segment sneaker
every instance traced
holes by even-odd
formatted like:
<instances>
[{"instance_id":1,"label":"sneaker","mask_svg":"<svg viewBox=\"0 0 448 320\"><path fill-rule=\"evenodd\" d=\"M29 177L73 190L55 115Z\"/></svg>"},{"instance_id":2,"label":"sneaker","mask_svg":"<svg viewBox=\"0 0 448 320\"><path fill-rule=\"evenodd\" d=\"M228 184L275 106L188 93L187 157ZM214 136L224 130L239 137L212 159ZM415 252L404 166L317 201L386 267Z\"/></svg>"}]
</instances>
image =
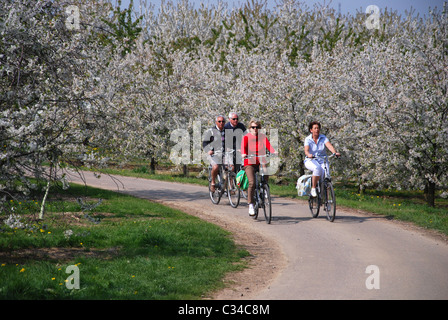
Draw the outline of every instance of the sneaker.
<instances>
[{"instance_id":1,"label":"sneaker","mask_svg":"<svg viewBox=\"0 0 448 320\"><path fill-rule=\"evenodd\" d=\"M313 197L317 197L316 189L314 188L312 188L311 191L311 196Z\"/></svg>"},{"instance_id":2,"label":"sneaker","mask_svg":"<svg viewBox=\"0 0 448 320\"><path fill-rule=\"evenodd\" d=\"M249 204L249 214L250 216L254 216L255 214L254 208L253 204Z\"/></svg>"}]
</instances>

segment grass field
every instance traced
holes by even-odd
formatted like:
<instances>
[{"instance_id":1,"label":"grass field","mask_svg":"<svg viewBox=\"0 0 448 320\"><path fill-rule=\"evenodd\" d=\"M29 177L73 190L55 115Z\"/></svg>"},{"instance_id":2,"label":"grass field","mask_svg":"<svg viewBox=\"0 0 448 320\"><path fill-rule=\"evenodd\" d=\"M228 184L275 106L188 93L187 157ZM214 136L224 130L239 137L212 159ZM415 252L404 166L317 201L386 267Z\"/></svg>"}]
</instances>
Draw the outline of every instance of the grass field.
<instances>
[{"instance_id":1,"label":"grass field","mask_svg":"<svg viewBox=\"0 0 448 320\"><path fill-rule=\"evenodd\" d=\"M38 205L37 201L26 203L8 203L15 212L21 212L22 222L28 226L11 229L1 222L0 239L0 299L195 299L199 299L222 287L222 279L226 273L244 268L244 257L248 255L246 251L236 247L229 233L214 225L176 210L148 201L117 193L74 185L66 191L60 190L49 200L47 217L43 222L33 221ZM102 201L94 210L82 212L80 204L74 198L84 197L84 205ZM71 265L79 269L79 289L68 289L76 284Z\"/></svg>"}]
</instances>

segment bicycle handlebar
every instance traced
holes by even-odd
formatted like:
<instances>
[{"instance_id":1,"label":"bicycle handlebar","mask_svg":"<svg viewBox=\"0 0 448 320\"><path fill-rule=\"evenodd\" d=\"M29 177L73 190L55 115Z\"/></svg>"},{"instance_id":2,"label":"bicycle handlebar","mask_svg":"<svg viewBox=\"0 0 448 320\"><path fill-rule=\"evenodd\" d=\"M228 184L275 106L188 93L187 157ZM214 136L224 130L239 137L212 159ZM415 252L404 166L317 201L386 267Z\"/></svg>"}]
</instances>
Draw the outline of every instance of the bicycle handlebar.
<instances>
[{"instance_id":1,"label":"bicycle handlebar","mask_svg":"<svg viewBox=\"0 0 448 320\"><path fill-rule=\"evenodd\" d=\"M214 153L210 156L221 155L219 154L223 155L226 155L234 153L235 151L236 150L232 149L228 151L226 151L224 152L220 150L214 151Z\"/></svg>"},{"instance_id":2,"label":"bicycle handlebar","mask_svg":"<svg viewBox=\"0 0 448 320\"><path fill-rule=\"evenodd\" d=\"M247 159L256 158L268 158L277 156L277 154L270 154L272 155L267 156L269 155L247 155L246 157Z\"/></svg>"},{"instance_id":3,"label":"bicycle handlebar","mask_svg":"<svg viewBox=\"0 0 448 320\"><path fill-rule=\"evenodd\" d=\"M319 159L317 158L324 159L328 159L334 157L339 158L340 156L335 155L337 154L333 154L329 156L325 155L326 156L320 156L312 155L314 156L310 159Z\"/></svg>"}]
</instances>

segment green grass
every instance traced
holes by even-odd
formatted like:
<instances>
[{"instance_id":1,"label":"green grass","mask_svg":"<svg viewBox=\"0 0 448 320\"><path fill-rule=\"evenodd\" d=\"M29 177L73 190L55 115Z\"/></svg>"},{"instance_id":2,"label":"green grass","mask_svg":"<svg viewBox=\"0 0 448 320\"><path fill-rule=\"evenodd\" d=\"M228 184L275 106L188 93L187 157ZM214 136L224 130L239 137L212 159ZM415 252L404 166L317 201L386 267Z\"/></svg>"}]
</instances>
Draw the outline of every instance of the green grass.
<instances>
[{"instance_id":1,"label":"green grass","mask_svg":"<svg viewBox=\"0 0 448 320\"><path fill-rule=\"evenodd\" d=\"M439 231L448 235L448 199L437 198L435 207L430 207L425 204L423 192L415 191L408 191L386 190L382 191L374 190L365 190L362 194L358 193L355 187L350 185L336 184L336 198L339 205L366 211L387 216L394 219L411 222L422 227Z\"/></svg>"},{"instance_id":2,"label":"green grass","mask_svg":"<svg viewBox=\"0 0 448 320\"><path fill-rule=\"evenodd\" d=\"M29 205L26 212L24 203L10 203L11 207L22 208L22 219L28 221L28 228L10 229L1 222L0 239L0 299L198 299L222 287L222 280L226 273L244 268L244 257L249 253L236 247L228 232L214 225L162 205L130 196L93 188L74 185L66 191L62 191L49 201L48 211L44 222L31 221L38 205ZM68 289L64 283L70 274L65 272L69 265L77 265L80 273L80 289ZM81 195L88 198L87 202L95 203L100 197L103 202L91 212L80 212L80 204L72 199ZM56 253L63 249L68 255L61 256ZM23 257L16 255L23 251L28 255Z\"/></svg>"},{"instance_id":3,"label":"green grass","mask_svg":"<svg viewBox=\"0 0 448 320\"><path fill-rule=\"evenodd\" d=\"M359 194L355 185L348 183L340 183L335 183L335 188L337 204L339 208L346 207L365 211L376 214L384 215L392 219L412 222L417 225L426 228L433 229L448 235L448 199L436 198L436 208L428 207L424 201L423 192L419 191L373 190L365 190L363 194ZM185 177L181 174L149 174L144 165L133 169L108 169L108 173L114 174L129 175L152 179L207 185L207 180L194 177L195 173L191 173L189 177ZM271 193L277 196L307 200L307 197L298 197L295 187L296 181L291 180L289 183L275 184L272 179L270 183Z\"/></svg>"}]
</instances>

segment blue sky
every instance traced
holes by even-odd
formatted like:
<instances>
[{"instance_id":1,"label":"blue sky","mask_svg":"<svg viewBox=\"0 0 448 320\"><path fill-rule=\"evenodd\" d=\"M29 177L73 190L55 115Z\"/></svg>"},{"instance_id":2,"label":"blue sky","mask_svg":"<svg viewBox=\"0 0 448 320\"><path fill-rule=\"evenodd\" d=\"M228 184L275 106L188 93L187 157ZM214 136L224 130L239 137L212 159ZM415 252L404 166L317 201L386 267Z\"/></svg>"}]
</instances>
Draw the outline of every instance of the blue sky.
<instances>
[{"instance_id":1,"label":"blue sky","mask_svg":"<svg viewBox=\"0 0 448 320\"><path fill-rule=\"evenodd\" d=\"M332 0L330 6L334 8L338 11L340 6L341 14L349 13L354 14L358 11L365 13L367 6L372 5L376 5L381 10L388 9L396 10L399 14L403 14L412 7L422 16L428 13L428 8L431 7L433 8L437 6L438 8L442 9L445 0ZM224 2L228 2L230 7L234 6L239 7L241 3L247 2L243 0L225 0ZM323 3L323 0L302 0L305 4L311 8L318 3ZM217 4L218 0L190 0L190 2L199 4L202 2L206 4ZM161 0L147 0L156 6L157 9L160 6ZM129 0L122 0L122 6L128 7L129 3ZM269 5L275 6L275 0L268 0ZM134 0L134 4L138 6L139 0ZM329 3L329 0L328 0L324 3Z\"/></svg>"}]
</instances>

